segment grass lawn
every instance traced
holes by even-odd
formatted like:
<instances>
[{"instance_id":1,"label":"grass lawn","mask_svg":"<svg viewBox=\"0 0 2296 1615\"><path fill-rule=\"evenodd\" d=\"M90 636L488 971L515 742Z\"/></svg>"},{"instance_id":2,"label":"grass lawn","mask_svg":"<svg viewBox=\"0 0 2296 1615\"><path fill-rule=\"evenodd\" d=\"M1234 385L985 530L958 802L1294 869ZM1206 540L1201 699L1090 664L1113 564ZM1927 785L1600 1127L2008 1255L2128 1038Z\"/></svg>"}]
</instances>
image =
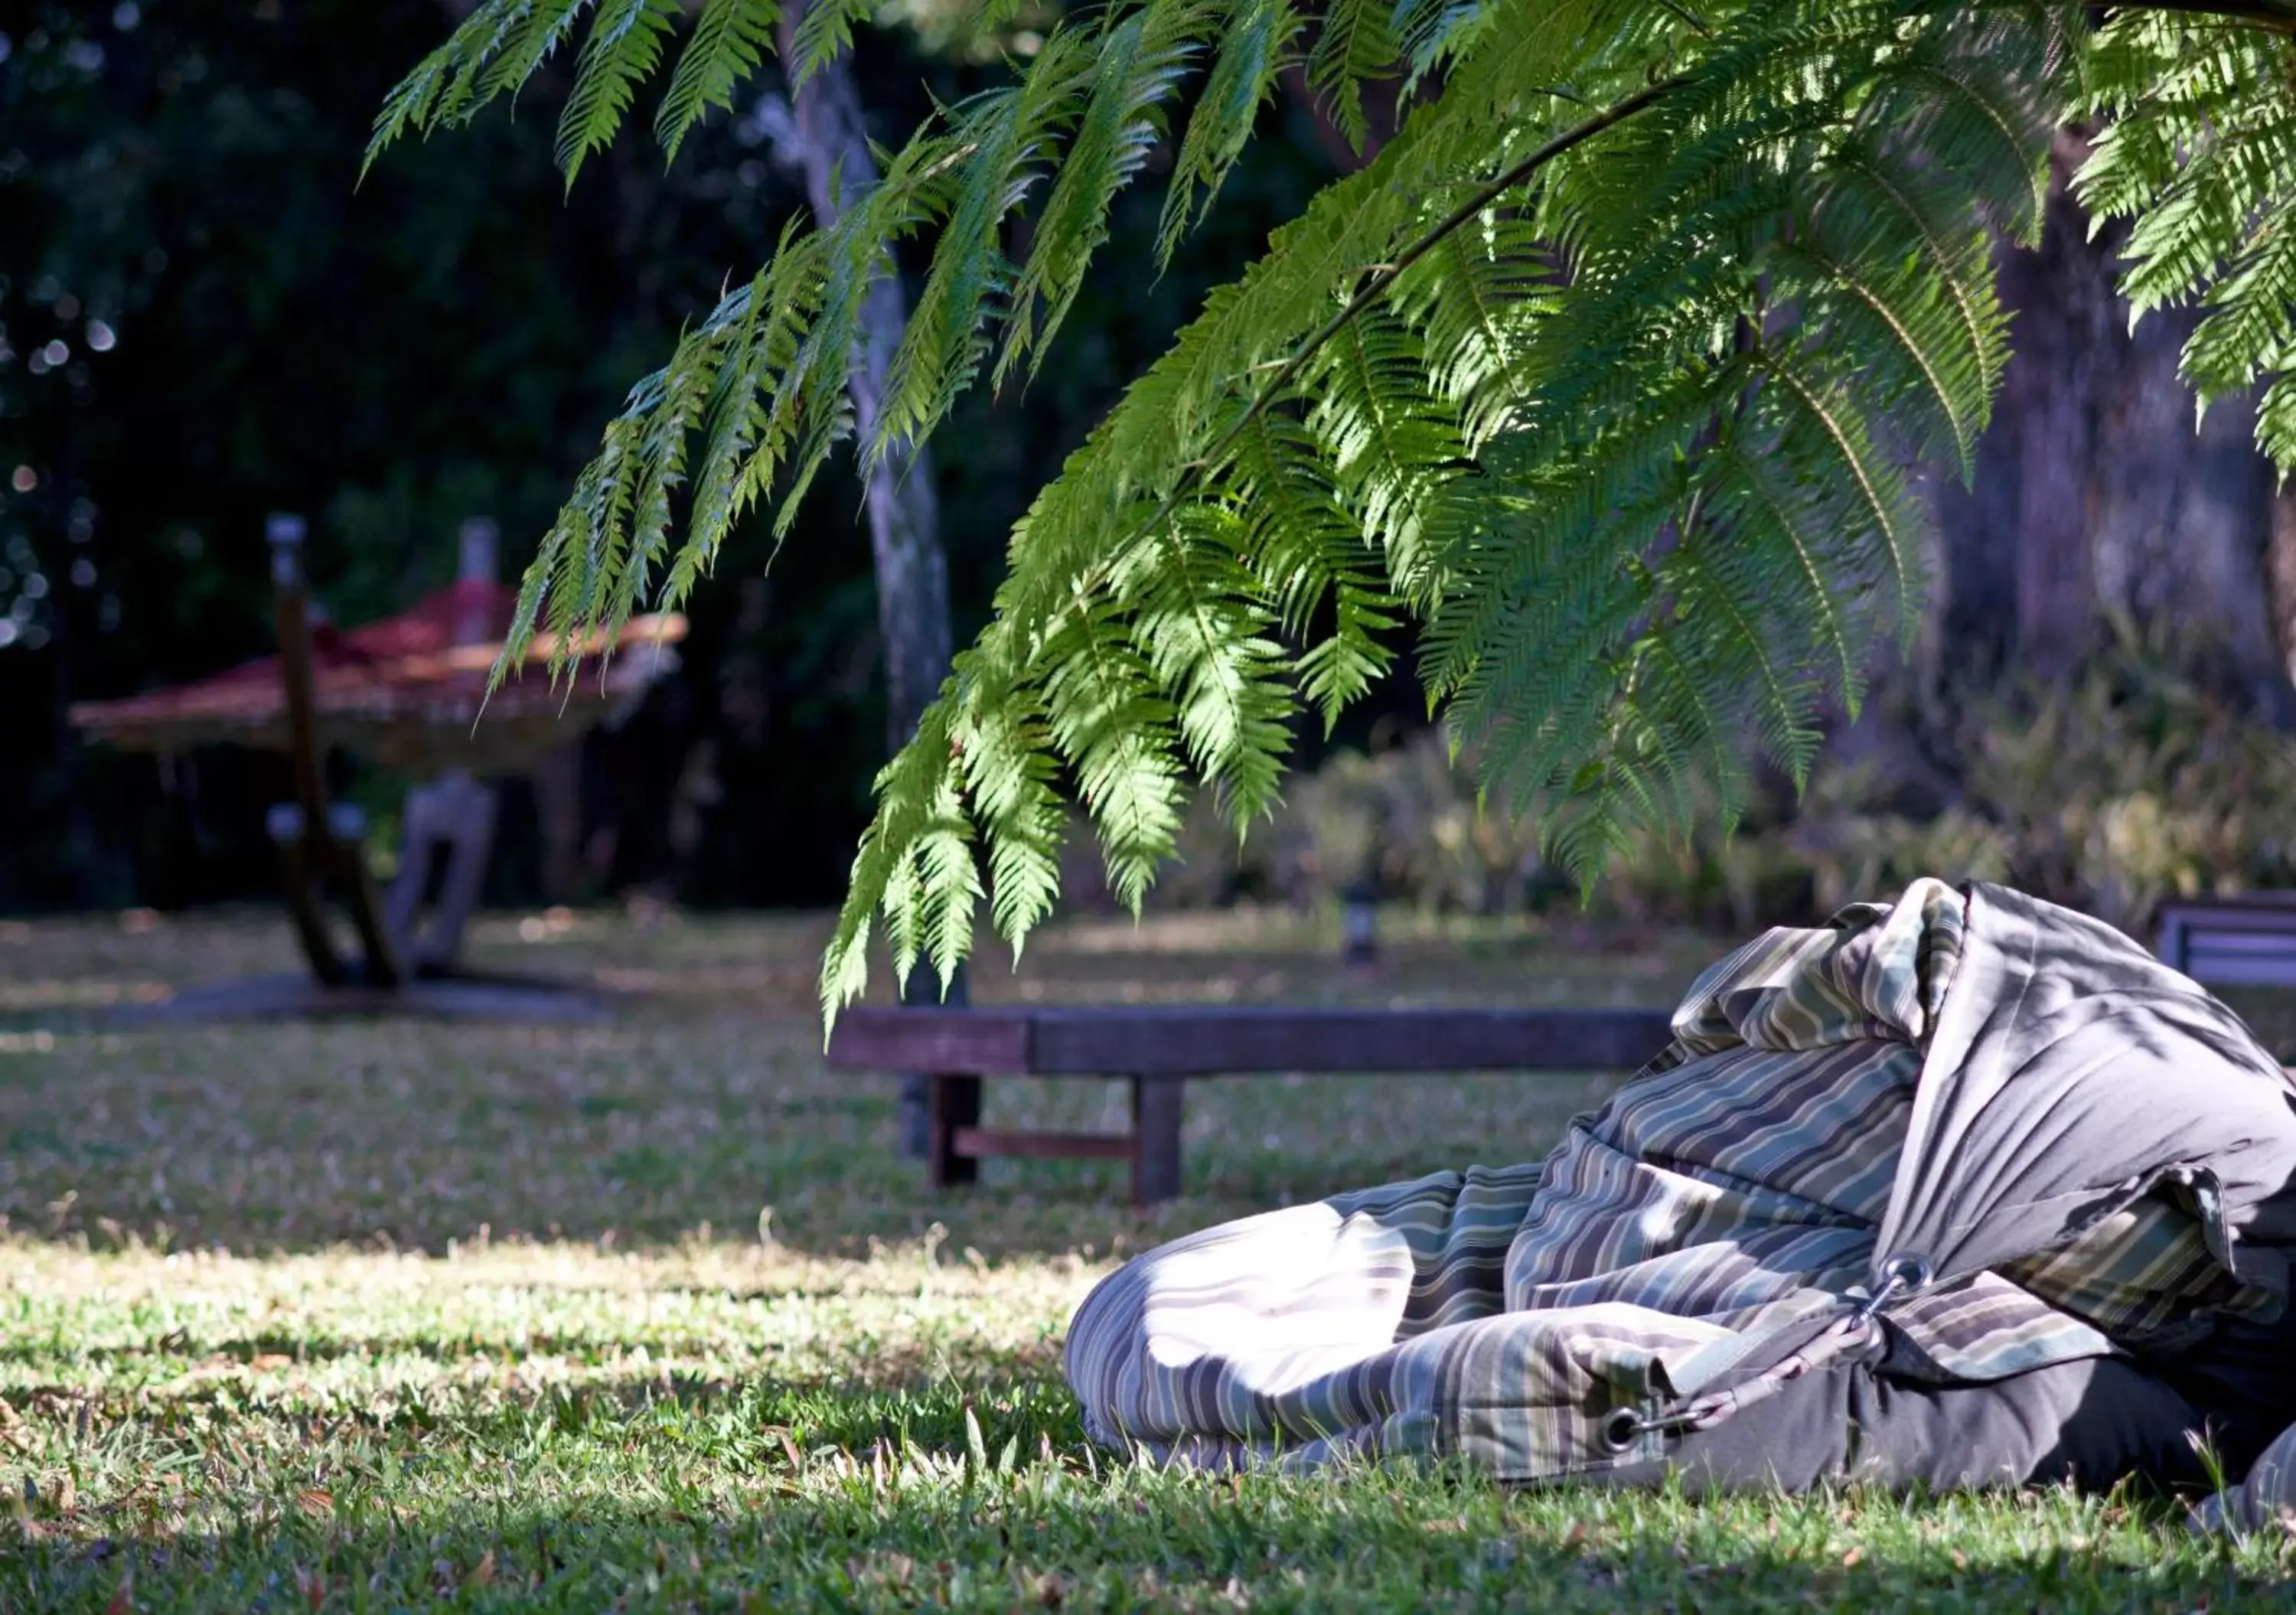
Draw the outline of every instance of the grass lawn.
<instances>
[{"instance_id":1,"label":"grass lawn","mask_svg":"<svg viewBox=\"0 0 2296 1615\"><path fill-rule=\"evenodd\" d=\"M2235 1547L2190 1538L2165 1504L2050 1494L1907 1502L1862 1494L1704 1504L1570 1490L1511 1495L1463 1475L1376 1472L1306 1481L1170 1476L1127 1466L1085 1447L1058 1371L1062 1329L1084 1291L1121 1255L1207 1221L1439 1166L1532 1158L1615 1077L1420 1079L1401 1110L1386 1078L1205 1082L1189 1097L1186 1200L1145 1218L1125 1208L1117 1163L989 1162L980 1191L939 1201L892 1156L893 1086L824 1071L811 1004L818 922L526 916L481 925L483 960L585 976L640 996L609 1026L553 1029L371 1023L120 1032L98 1012L185 982L288 965L283 923L250 916L0 924L0 1610L389 1610L407 1608L1594 1609L2285 1610L2296 1597L2296 1545L2282 1531ZM1023 976L988 963L980 997L1667 1003L1720 945L1710 938L1615 939L1570 927L1390 930L1396 940L1375 978L1348 978L1329 963L1333 938L1302 921L1251 915L1067 925L1032 947ZM1115 1085L991 1083L992 1121L1121 1126ZM2270 1001L2244 1005L2279 1043L2296 1021Z\"/></svg>"}]
</instances>

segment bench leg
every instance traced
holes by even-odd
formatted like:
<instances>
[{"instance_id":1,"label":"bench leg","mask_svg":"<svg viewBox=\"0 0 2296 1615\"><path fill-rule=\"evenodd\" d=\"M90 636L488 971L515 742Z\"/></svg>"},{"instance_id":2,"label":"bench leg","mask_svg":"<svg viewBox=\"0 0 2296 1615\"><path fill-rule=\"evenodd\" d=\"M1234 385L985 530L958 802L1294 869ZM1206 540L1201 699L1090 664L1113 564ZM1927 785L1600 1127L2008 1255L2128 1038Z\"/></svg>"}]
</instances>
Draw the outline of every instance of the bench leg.
<instances>
[{"instance_id":1,"label":"bench leg","mask_svg":"<svg viewBox=\"0 0 2296 1615\"><path fill-rule=\"evenodd\" d=\"M1178 1197L1181 1191L1181 1139L1185 1077L1160 1076L1131 1078L1134 1129L1133 1198L1135 1205L1144 1206Z\"/></svg>"},{"instance_id":2,"label":"bench leg","mask_svg":"<svg viewBox=\"0 0 2296 1615\"><path fill-rule=\"evenodd\" d=\"M926 1078L929 1135L927 1163L929 1185L936 1190L978 1181L979 1163L973 1157L959 1155L954 1147L956 1130L979 1126L982 1100L981 1079L976 1076L935 1075Z\"/></svg>"}]
</instances>

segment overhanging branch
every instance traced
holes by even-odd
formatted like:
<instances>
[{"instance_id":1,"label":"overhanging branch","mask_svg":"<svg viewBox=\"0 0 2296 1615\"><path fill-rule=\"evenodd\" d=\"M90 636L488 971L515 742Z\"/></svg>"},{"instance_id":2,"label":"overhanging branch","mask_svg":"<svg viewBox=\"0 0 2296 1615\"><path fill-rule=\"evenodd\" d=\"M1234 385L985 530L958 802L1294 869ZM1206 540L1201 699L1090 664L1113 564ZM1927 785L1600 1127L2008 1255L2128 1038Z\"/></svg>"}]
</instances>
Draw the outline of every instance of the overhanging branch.
<instances>
[{"instance_id":1,"label":"overhanging branch","mask_svg":"<svg viewBox=\"0 0 2296 1615\"><path fill-rule=\"evenodd\" d=\"M2218 17L2251 25L2269 31L2296 37L2296 7L2269 0L2126 0L2109 8L2115 11L2166 12Z\"/></svg>"},{"instance_id":2,"label":"overhanging branch","mask_svg":"<svg viewBox=\"0 0 2296 1615\"><path fill-rule=\"evenodd\" d=\"M1193 463L1208 471L1283 393L1318 351L1398 280L1413 264L1509 191L1524 183L1555 159L1626 120L1689 82L1679 75L1652 84L1557 135L1486 184L1391 261L1374 271L1356 296L1308 338L1256 394L1245 413ZM2114 10L2152 11L2218 17L2296 37L2296 4L2288 0L2128 0ZM1136 539L1171 519L1183 496L1176 490L1129 537Z\"/></svg>"},{"instance_id":3,"label":"overhanging branch","mask_svg":"<svg viewBox=\"0 0 2296 1615\"><path fill-rule=\"evenodd\" d=\"M1653 84L1614 103L1554 137L1488 182L1395 257L1374 269L1349 303L1308 336L1259 391L1244 413L1193 463L1208 471L1217 466L1222 457L1287 389L1319 350L1391 287L1417 261L1507 193L1528 181L1555 159L1620 124L1691 81L1679 74ZM1171 519L1183 496L1177 490L1130 534L1120 550Z\"/></svg>"}]
</instances>

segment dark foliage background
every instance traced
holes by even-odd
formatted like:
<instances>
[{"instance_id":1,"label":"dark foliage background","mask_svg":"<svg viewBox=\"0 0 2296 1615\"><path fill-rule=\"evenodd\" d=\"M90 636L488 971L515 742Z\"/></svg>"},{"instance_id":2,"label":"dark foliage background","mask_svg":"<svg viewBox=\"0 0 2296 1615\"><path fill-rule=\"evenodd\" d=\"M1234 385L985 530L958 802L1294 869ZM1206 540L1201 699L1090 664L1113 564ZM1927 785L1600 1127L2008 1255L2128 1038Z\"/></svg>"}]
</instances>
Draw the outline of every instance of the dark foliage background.
<instances>
[{"instance_id":1,"label":"dark foliage background","mask_svg":"<svg viewBox=\"0 0 2296 1615\"><path fill-rule=\"evenodd\" d=\"M625 138L567 194L549 157L560 82L544 81L508 116L389 158L359 186L357 160L383 93L451 24L442 0L82 0L0 5L0 908L4 910L260 896L272 882L261 812L286 786L275 760L218 750L172 767L75 744L62 715L70 701L123 694L204 673L269 649L264 513L306 512L321 597L347 623L388 613L451 577L459 519L486 512L503 523L505 577L522 562L627 386L665 356L678 327L762 258L799 193L755 119L714 119L665 174L657 148ZM850 480L824 488L777 558L764 531L744 532L695 601L680 674L632 721L583 745L584 889L654 884L689 902L813 905L837 897L883 742L867 545ZM933 458L962 639L984 612L1010 521L1128 376L1153 357L1212 279L1229 275L1332 169L1310 120L1281 108L1290 138L1266 143L1170 275L1089 286L1045 376L1023 398L973 398ZM923 49L910 31L862 31L855 67L880 139L894 140L988 70ZM493 879L498 902L544 895L532 791L512 787ZM1158 195L1152 188L1124 212L1115 261L1145 261ZM403 783L367 773L344 784L381 808Z\"/></svg>"},{"instance_id":2,"label":"dark foliage background","mask_svg":"<svg viewBox=\"0 0 2296 1615\"><path fill-rule=\"evenodd\" d=\"M505 577L527 554L627 387L668 354L679 327L750 273L800 196L755 110L711 119L665 173L658 149L626 138L586 168L570 197L550 165L562 76L545 72L514 115L394 151L361 185L358 164L375 111L396 78L446 36L457 0L0 0L0 911L259 898L274 889L264 808L287 793L278 760L223 749L171 765L77 745L63 717L73 700L123 695L221 668L271 648L263 517L299 510L324 602L340 621L386 614L449 578L466 515L497 519ZM2290 878L2284 812L2296 647L2296 491L2251 447L2243 400L2213 407L2196 430L2176 357L2195 313L2154 316L2133 332L2114 287L2116 234L2091 239L2065 181L2082 155L2062 138L2042 250L2000 253L2017 347L1972 487L1932 480L1939 529L1930 621L1913 656L1883 668L1882 698L1831 743L1812 799L1775 791L1751 828L1776 820L1790 879L1756 878L1769 842L1654 851L1634 858L1623 900L1685 870L1697 893L1726 890L1734 927L1775 906L1753 889L1865 893L1902 873L1997 873L2065 900L2141 914L2145 892ZM497 904L644 888L693 904L818 905L835 900L885 734L869 547L849 477L825 483L779 555L754 526L690 604L691 635L675 680L546 772L547 783L511 783L488 898ZM1147 264L1161 186L1133 192L1039 381L1022 397L969 396L931 454L961 643L977 628L1013 517L1216 280L1230 276L1350 156L1294 94L1161 278L1121 270ZM1424 709L1407 677L1335 737L1386 759L1297 783L1286 820L1240 857L1226 834L1193 837L1160 902L1330 894L1374 865L1389 895L1472 907L1544 890L1525 827L1488 823L1425 743L1407 746ZM947 45L935 0L901 0L915 26L861 30L853 66L880 141L894 142L994 67ZM338 759L381 839L406 782ZM1712 912L1707 896L1644 904L1653 914ZM1409 854L1365 851L1365 814ZM2132 643L2145 645L2141 699L2128 695ZM541 832L578 819L571 852ZM1093 900L1085 859L1068 889Z\"/></svg>"}]
</instances>

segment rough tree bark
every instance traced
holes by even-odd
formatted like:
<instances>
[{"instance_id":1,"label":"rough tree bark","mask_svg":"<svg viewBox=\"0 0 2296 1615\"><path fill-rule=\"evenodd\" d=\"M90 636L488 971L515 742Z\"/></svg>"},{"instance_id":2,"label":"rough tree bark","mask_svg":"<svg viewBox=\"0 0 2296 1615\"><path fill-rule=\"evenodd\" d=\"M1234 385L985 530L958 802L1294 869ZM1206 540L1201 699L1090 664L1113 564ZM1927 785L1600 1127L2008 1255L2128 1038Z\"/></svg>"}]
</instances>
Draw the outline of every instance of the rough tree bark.
<instances>
[{"instance_id":1,"label":"rough tree bark","mask_svg":"<svg viewBox=\"0 0 2296 1615\"><path fill-rule=\"evenodd\" d=\"M953 651L947 566L940 540L930 468L923 448L895 447L869 476L865 491L883 654L889 750L906 743L949 669ZM816 72L791 98L796 149L787 156L801 172L810 207L824 229L838 217L838 199L875 181L858 94L847 58L840 57ZM873 283L862 306L862 338L850 360L849 386L858 440L868 441L879 419L887 373L906 323L905 298L898 279L890 273ZM925 1082L914 1076L902 1084L898 1146L903 1156L921 1159L926 1152ZM805 12L804 0L791 0L778 20L782 60L795 61L795 35ZM922 968L902 985L904 1002L939 1000L931 970ZM961 973L951 988L951 1001L964 1003L966 985Z\"/></svg>"},{"instance_id":2,"label":"rough tree bark","mask_svg":"<svg viewBox=\"0 0 2296 1615\"><path fill-rule=\"evenodd\" d=\"M2273 471L2252 445L2251 407L2229 401L2212 407L2195 430L2192 396L2177 376L2178 352L2197 316L2190 310L2154 313L2131 333L2127 306L2113 291L2118 231L2089 240L2087 218L2066 192L2066 179L2083 154L2075 139L2062 136L2040 249L2002 251L1998 271L2014 349L1991 426L1980 444L1973 488L1942 472L1934 480L1941 542L1930 656L1934 668L2014 666L2052 677L2070 672L2098 643L2110 616L2168 628L2230 676L2258 711L2283 723L2296 716L2282 621L2295 612L2274 595L2296 597L2296 557L2273 554L2296 537L2296 522L2276 516Z\"/></svg>"}]
</instances>

